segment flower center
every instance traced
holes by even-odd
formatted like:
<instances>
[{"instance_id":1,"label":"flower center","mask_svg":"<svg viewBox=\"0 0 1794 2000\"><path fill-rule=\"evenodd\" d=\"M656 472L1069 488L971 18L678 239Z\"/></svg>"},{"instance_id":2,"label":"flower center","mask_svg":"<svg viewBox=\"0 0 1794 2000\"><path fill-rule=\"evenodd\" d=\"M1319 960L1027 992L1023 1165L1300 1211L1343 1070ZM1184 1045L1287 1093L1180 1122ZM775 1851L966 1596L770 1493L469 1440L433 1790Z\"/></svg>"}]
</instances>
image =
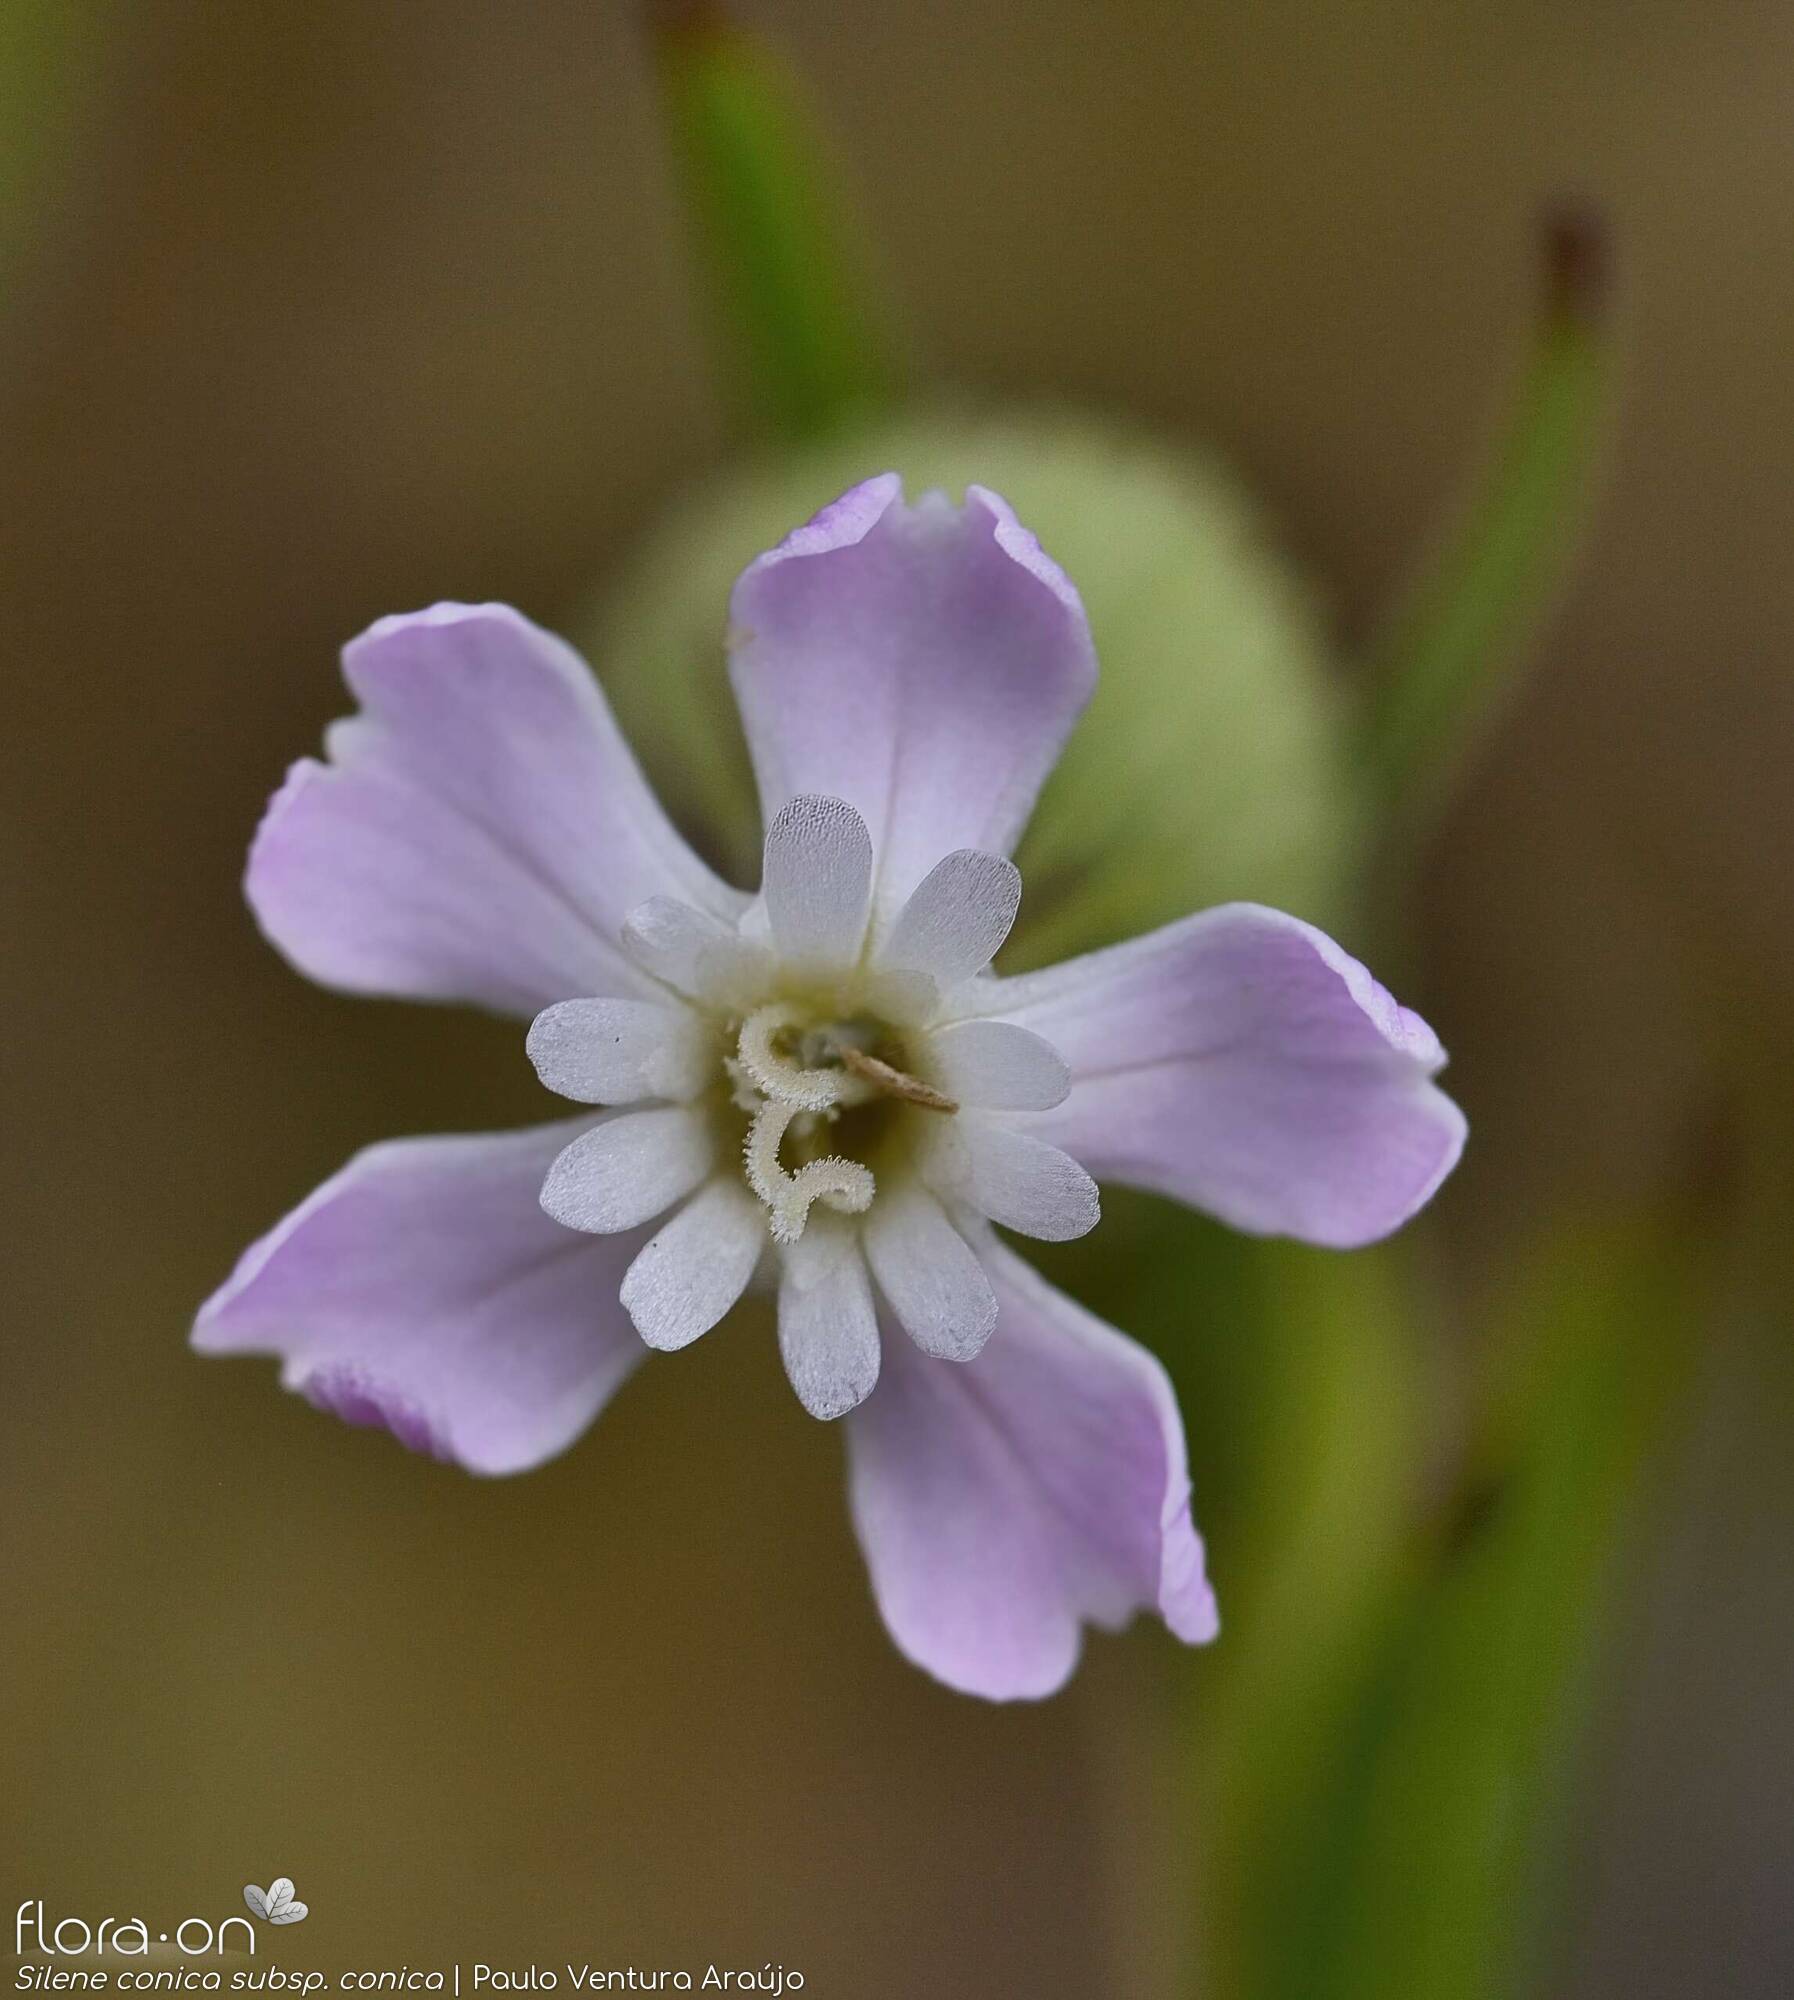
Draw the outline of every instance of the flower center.
<instances>
[{"instance_id":1,"label":"flower center","mask_svg":"<svg viewBox=\"0 0 1794 2000\"><path fill-rule=\"evenodd\" d=\"M907 1070L901 1042L882 1023L862 1017L834 1021L790 1001L774 1001L758 1008L741 1023L736 1054L727 1064L738 1106L751 1115L742 1153L749 1186L768 1209L773 1239L789 1245L801 1237L815 1202L844 1214L863 1214L872 1203L877 1184L870 1166L837 1150L837 1141L851 1131L856 1151L881 1152L891 1136L892 1114L906 1103L949 1115L959 1108L953 1101Z\"/></svg>"}]
</instances>

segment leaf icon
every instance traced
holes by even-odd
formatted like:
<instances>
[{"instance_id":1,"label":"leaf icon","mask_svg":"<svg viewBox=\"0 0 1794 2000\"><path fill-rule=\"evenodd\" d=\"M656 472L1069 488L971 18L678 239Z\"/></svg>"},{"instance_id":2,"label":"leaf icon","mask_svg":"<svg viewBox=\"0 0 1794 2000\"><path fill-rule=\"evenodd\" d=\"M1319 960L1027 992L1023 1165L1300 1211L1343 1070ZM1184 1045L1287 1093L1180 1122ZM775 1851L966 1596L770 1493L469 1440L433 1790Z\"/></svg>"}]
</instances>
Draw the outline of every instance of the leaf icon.
<instances>
[{"instance_id":1,"label":"leaf icon","mask_svg":"<svg viewBox=\"0 0 1794 2000\"><path fill-rule=\"evenodd\" d=\"M307 1905L296 1900L294 1884L290 1878L277 1877L265 1891L253 1884L245 1886L243 1893L246 1904L255 1915L272 1924L283 1925L303 1921L309 1913Z\"/></svg>"}]
</instances>

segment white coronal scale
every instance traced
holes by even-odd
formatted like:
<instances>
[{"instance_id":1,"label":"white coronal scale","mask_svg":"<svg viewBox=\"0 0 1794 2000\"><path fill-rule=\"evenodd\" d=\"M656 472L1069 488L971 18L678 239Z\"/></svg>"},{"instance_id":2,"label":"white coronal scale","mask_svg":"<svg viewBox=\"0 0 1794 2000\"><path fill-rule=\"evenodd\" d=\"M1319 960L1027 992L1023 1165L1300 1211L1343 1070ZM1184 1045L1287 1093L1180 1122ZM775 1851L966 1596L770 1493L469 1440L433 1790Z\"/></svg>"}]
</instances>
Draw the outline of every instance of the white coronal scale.
<instances>
[{"instance_id":1,"label":"white coronal scale","mask_svg":"<svg viewBox=\"0 0 1794 2000\"><path fill-rule=\"evenodd\" d=\"M528 1048L544 1083L564 1096L614 1108L558 1155L541 1191L544 1209L567 1226L604 1233L628 1230L681 1203L631 1263L621 1297L646 1342L661 1349L683 1347L722 1318L763 1265L777 1271L781 1352L801 1400L818 1416L842 1415L874 1387L880 1362L875 1292L925 1353L968 1361L996 1323L996 1297L974 1246L991 1221L1052 1241L1082 1235L1099 1217L1096 1185L1065 1152L1014 1127L1010 1115L1053 1109L1071 1088L1066 1064L1042 1036L1011 1022L980 1018L982 976L1007 935L1019 905L1020 877L1007 858L965 849L944 856L886 922L877 921L872 842L862 816L842 800L805 794L786 803L767 832L762 892L735 926L668 897L634 911L621 931L625 952L664 988L664 1000L582 998L553 1005L535 1019Z\"/></svg>"}]
</instances>

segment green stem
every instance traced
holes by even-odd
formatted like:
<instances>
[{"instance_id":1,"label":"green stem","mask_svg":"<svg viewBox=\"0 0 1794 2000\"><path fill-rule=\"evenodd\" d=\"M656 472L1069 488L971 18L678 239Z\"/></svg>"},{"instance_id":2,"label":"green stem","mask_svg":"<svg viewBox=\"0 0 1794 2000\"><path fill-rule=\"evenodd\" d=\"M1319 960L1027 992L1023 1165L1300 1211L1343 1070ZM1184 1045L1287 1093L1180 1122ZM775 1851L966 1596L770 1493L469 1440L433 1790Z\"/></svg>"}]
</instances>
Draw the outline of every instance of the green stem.
<instances>
[{"instance_id":1,"label":"green stem","mask_svg":"<svg viewBox=\"0 0 1794 2000\"><path fill-rule=\"evenodd\" d=\"M1505 1367L1461 1501L1430 1547L1415 1548L1410 1581L1389 1605L1376 1667L1331 1761L1314 1766L1316 1841L1291 1877L1275 1975L1259 1990L1289 2000L1488 2000L1512 1991L1530 1955L1567 1795L1620 1580L1668 1440L1679 1389L1696 1348L1690 1314L1694 1260L1686 1229L1645 1222L1568 1239L1542 1261L1493 1346Z\"/></svg>"},{"instance_id":2,"label":"green stem","mask_svg":"<svg viewBox=\"0 0 1794 2000\"><path fill-rule=\"evenodd\" d=\"M1562 215L1547 225L1544 292L1516 396L1486 477L1371 651L1360 753L1369 789L1389 822L1404 823L1436 801L1456 772L1545 619L1574 554L1611 401L1614 352L1604 312L1603 243L1599 226L1586 217Z\"/></svg>"},{"instance_id":3,"label":"green stem","mask_svg":"<svg viewBox=\"0 0 1794 2000\"><path fill-rule=\"evenodd\" d=\"M664 111L692 222L749 415L785 441L816 437L890 401L899 374L891 352L889 317L876 309L865 254L814 121L794 81L763 45L711 6L658 9L657 39Z\"/></svg>"},{"instance_id":4,"label":"green stem","mask_svg":"<svg viewBox=\"0 0 1794 2000\"><path fill-rule=\"evenodd\" d=\"M1211 1544L1222 1583L1224 1634L1195 1689L1196 1763L1203 1806L1205 1948L1215 1993L1251 2000L1284 2000L1283 1965L1313 1885L1312 1853L1323 1840L1327 1781L1376 1669L1381 1633L1407 1579L1426 1450L1427 1321L1408 1245L1388 1245L1346 1257L1273 1242L1248 1246L1252 1283L1243 1312L1230 1300L1211 1340L1237 1349L1236 1370L1257 1367L1257 1385L1188 1382L1193 1418L1220 1400L1250 1441L1237 1466L1232 1508L1220 1511Z\"/></svg>"}]
</instances>

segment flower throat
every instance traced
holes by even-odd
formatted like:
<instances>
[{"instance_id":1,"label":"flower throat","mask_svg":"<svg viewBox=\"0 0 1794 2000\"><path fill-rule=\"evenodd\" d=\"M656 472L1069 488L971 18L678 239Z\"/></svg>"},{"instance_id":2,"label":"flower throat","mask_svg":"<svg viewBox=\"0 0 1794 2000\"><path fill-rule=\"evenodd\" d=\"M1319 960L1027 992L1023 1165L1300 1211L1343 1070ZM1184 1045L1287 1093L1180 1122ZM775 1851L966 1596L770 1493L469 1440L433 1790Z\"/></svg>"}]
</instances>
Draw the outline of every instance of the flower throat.
<instances>
[{"instance_id":1,"label":"flower throat","mask_svg":"<svg viewBox=\"0 0 1794 2000\"><path fill-rule=\"evenodd\" d=\"M869 1165L834 1148L850 1131L856 1152L875 1157L891 1140L896 1113L906 1104L949 1115L958 1110L956 1102L901 1067L902 1049L888 1029L874 1020L816 1022L807 1010L788 1002L773 1002L754 1011L741 1024L736 1055L727 1063L739 1107L752 1115L743 1146L744 1168L750 1187L768 1209L773 1240L787 1245L801 1238L814 1202L843 1214L864 1214L873 1200L877 1183ZM795 1171L780 1158L786 1146L794 1157Z\"/></svg>"}]
</instances>

